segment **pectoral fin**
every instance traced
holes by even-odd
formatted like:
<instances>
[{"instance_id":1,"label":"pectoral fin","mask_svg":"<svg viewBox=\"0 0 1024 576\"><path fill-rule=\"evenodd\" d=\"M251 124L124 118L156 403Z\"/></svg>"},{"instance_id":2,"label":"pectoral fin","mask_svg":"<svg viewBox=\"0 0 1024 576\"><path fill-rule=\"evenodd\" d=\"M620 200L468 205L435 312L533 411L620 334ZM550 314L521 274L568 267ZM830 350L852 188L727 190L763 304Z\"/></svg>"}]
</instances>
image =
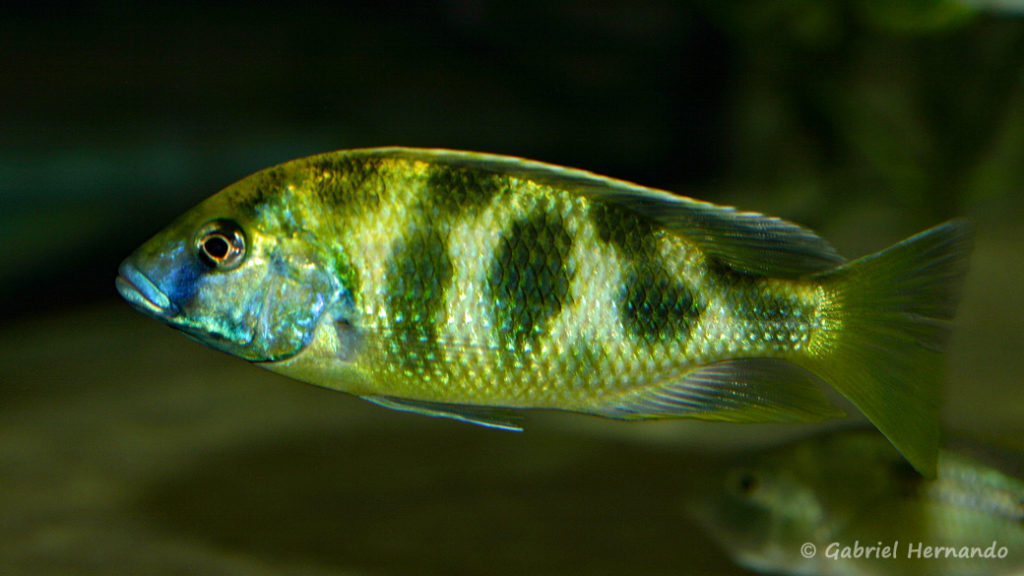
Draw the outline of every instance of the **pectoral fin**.
<instances>
[{"instance_id":1,"label":"pectoral fin","mask_svg":"<svg viewBox=\"0 0 1024 576\"><path fill-rule=\"evenodd\" d=\"M622 419L647 419L679 417L732 422L816 422L843 416L843 412L832 405L823 394L820 379L805 369L783 360L771 359L740 359L724 361L698 368L677 379L657 384L620 397L613 403L600 407L592 412L603 416Z\"/></svg>"},{"instance_id":2,"label":"pectoral fin","mask_svg":"<svg viewBox=\"0 0 1024 576\"><path fill-rule=\"evenodd\" d=\"M380 406L398 411L409 412L428 416L446 418L492 428L514 431L522 431L522 418L508 409L484 406L436 403L432 402L397 398L386 396L365 396L364 399Z\"/></svg>"}]
</instances>

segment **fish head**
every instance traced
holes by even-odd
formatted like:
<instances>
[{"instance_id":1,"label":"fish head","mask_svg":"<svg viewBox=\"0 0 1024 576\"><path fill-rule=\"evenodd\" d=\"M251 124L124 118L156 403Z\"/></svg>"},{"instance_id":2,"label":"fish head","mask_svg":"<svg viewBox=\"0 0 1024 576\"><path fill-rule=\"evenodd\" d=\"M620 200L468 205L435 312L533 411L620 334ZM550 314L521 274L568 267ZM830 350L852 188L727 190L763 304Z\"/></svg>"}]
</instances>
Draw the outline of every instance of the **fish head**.
<instances>
[{"instance_id":1,"label":"fish head","mask_svg":"<svg viewBox=\"0 0 1024 576\"><path fill-rule=\"evenodd\" d=\"M800 553L800 546L812 538L821 522L823 510L814 490L798 472L779 460L761 458L746 458L722 465L700 479L700 485L686 503L690 515L738 563L755 571L775 572L793 569L798 574L806 560Z\"/></svg>"},{"instance_id":2,"label":"fish head","mask_svg":"<svg viewBox=\"0 0 1024 576\"><path fill-rule=\"evenodd\" d=\"M253 197L254 177L248 178L199 204L138 248L120 266L116 286L123 298L140 312L168 324L192 338L214 348L256 362L273 362L289 358L304 349L310 342L318 324L327 316L352 303L348 291L331 272L330 263L320 248L295 218L283 212L280 203L246 201Z\"/></svg>"}]
</instances>

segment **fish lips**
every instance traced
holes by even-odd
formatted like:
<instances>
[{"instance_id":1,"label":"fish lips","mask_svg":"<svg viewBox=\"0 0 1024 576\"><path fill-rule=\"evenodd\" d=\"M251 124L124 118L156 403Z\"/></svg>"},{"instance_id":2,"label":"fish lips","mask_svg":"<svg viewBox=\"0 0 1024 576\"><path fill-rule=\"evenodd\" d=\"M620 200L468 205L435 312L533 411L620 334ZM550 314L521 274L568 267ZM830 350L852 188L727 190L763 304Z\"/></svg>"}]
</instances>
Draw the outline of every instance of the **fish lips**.
<instances>
[{"instance_id":1,"label":"fish lips","mask_svg":"<svg viewBox=\"0 0 1024 576\"><path fill-rule=\"evenodd\" d=\"M165 321L177 316L180 312L179 308L172 302L164 292L136 267L126 259L119 267L119 274L115 281L118 292L128 303L141 312Z\"/></svg>"}]
</instances>

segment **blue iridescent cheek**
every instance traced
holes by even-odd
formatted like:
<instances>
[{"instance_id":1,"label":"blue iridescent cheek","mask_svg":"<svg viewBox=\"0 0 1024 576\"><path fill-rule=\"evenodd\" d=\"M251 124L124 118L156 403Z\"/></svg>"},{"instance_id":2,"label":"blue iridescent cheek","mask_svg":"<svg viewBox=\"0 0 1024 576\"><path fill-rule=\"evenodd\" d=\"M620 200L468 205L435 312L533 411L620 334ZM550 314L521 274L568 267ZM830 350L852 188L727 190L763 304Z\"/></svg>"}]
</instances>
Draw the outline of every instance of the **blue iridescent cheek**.
<instances>
[{"instance_id":1,"label":"blue iridescent cheek","mask_svg":"<svg viewBox=\"0 0 1024 576\"><path fill-rule=\"evenodd\" d=\"M165 292L169 299L180 306L184 306L194 298L198 289L199 281L202 272L199 262L182 262L170 271L165 281Z\"/></svg>"},{"instance_id":2,"label":"blue iridescent cheek","mask_svg":"<svg viewBox=\"0 0 1024 576\"><path fill-rule=\"evenodd\" d=\"M157 251L140 251L129 258L148 279L153 282L179 311L196 296L201 276L204 271L203 266L194 255L186 242L178 241Z\"/></svg>"}]
</instances>

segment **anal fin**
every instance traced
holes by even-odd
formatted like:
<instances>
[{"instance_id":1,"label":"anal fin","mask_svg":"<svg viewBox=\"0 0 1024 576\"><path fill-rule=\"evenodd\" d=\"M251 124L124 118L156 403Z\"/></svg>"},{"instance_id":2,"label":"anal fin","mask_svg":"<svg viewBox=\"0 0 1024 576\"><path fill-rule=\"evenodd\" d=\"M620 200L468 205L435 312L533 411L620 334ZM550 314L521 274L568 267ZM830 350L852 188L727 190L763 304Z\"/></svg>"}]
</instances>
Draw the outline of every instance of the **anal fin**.
<instances>
[{"instance_id":1,"label":"anal fin","mask_svg":"<svg viewBox=\"0 0 1024 576\"><path fill-rule=\"evenodd\" d=\"M715 421L738 422L817 422L844 416L843 412L831 404L822 392L820 379L805 369L783 360L766 358L728 360L697 368L673 380L656 384L620 397L610 404L597 408L593 412L602 416L621 419L689 418Z\"/></svg>"},{"instance_id":2,"label":"anal fin","mask_svg":"<svg viewBox=\"0 0 1024 576\"><path fill-rule=\"evenodd\" d=\"M398 411L409 412L434 417L447 418L491 428L513 431L522 431L522 418L506 408L458 404L449 404L398 398L387 396L365 396L364 399L380 406Z\"/></svg>"}]
</instances>

